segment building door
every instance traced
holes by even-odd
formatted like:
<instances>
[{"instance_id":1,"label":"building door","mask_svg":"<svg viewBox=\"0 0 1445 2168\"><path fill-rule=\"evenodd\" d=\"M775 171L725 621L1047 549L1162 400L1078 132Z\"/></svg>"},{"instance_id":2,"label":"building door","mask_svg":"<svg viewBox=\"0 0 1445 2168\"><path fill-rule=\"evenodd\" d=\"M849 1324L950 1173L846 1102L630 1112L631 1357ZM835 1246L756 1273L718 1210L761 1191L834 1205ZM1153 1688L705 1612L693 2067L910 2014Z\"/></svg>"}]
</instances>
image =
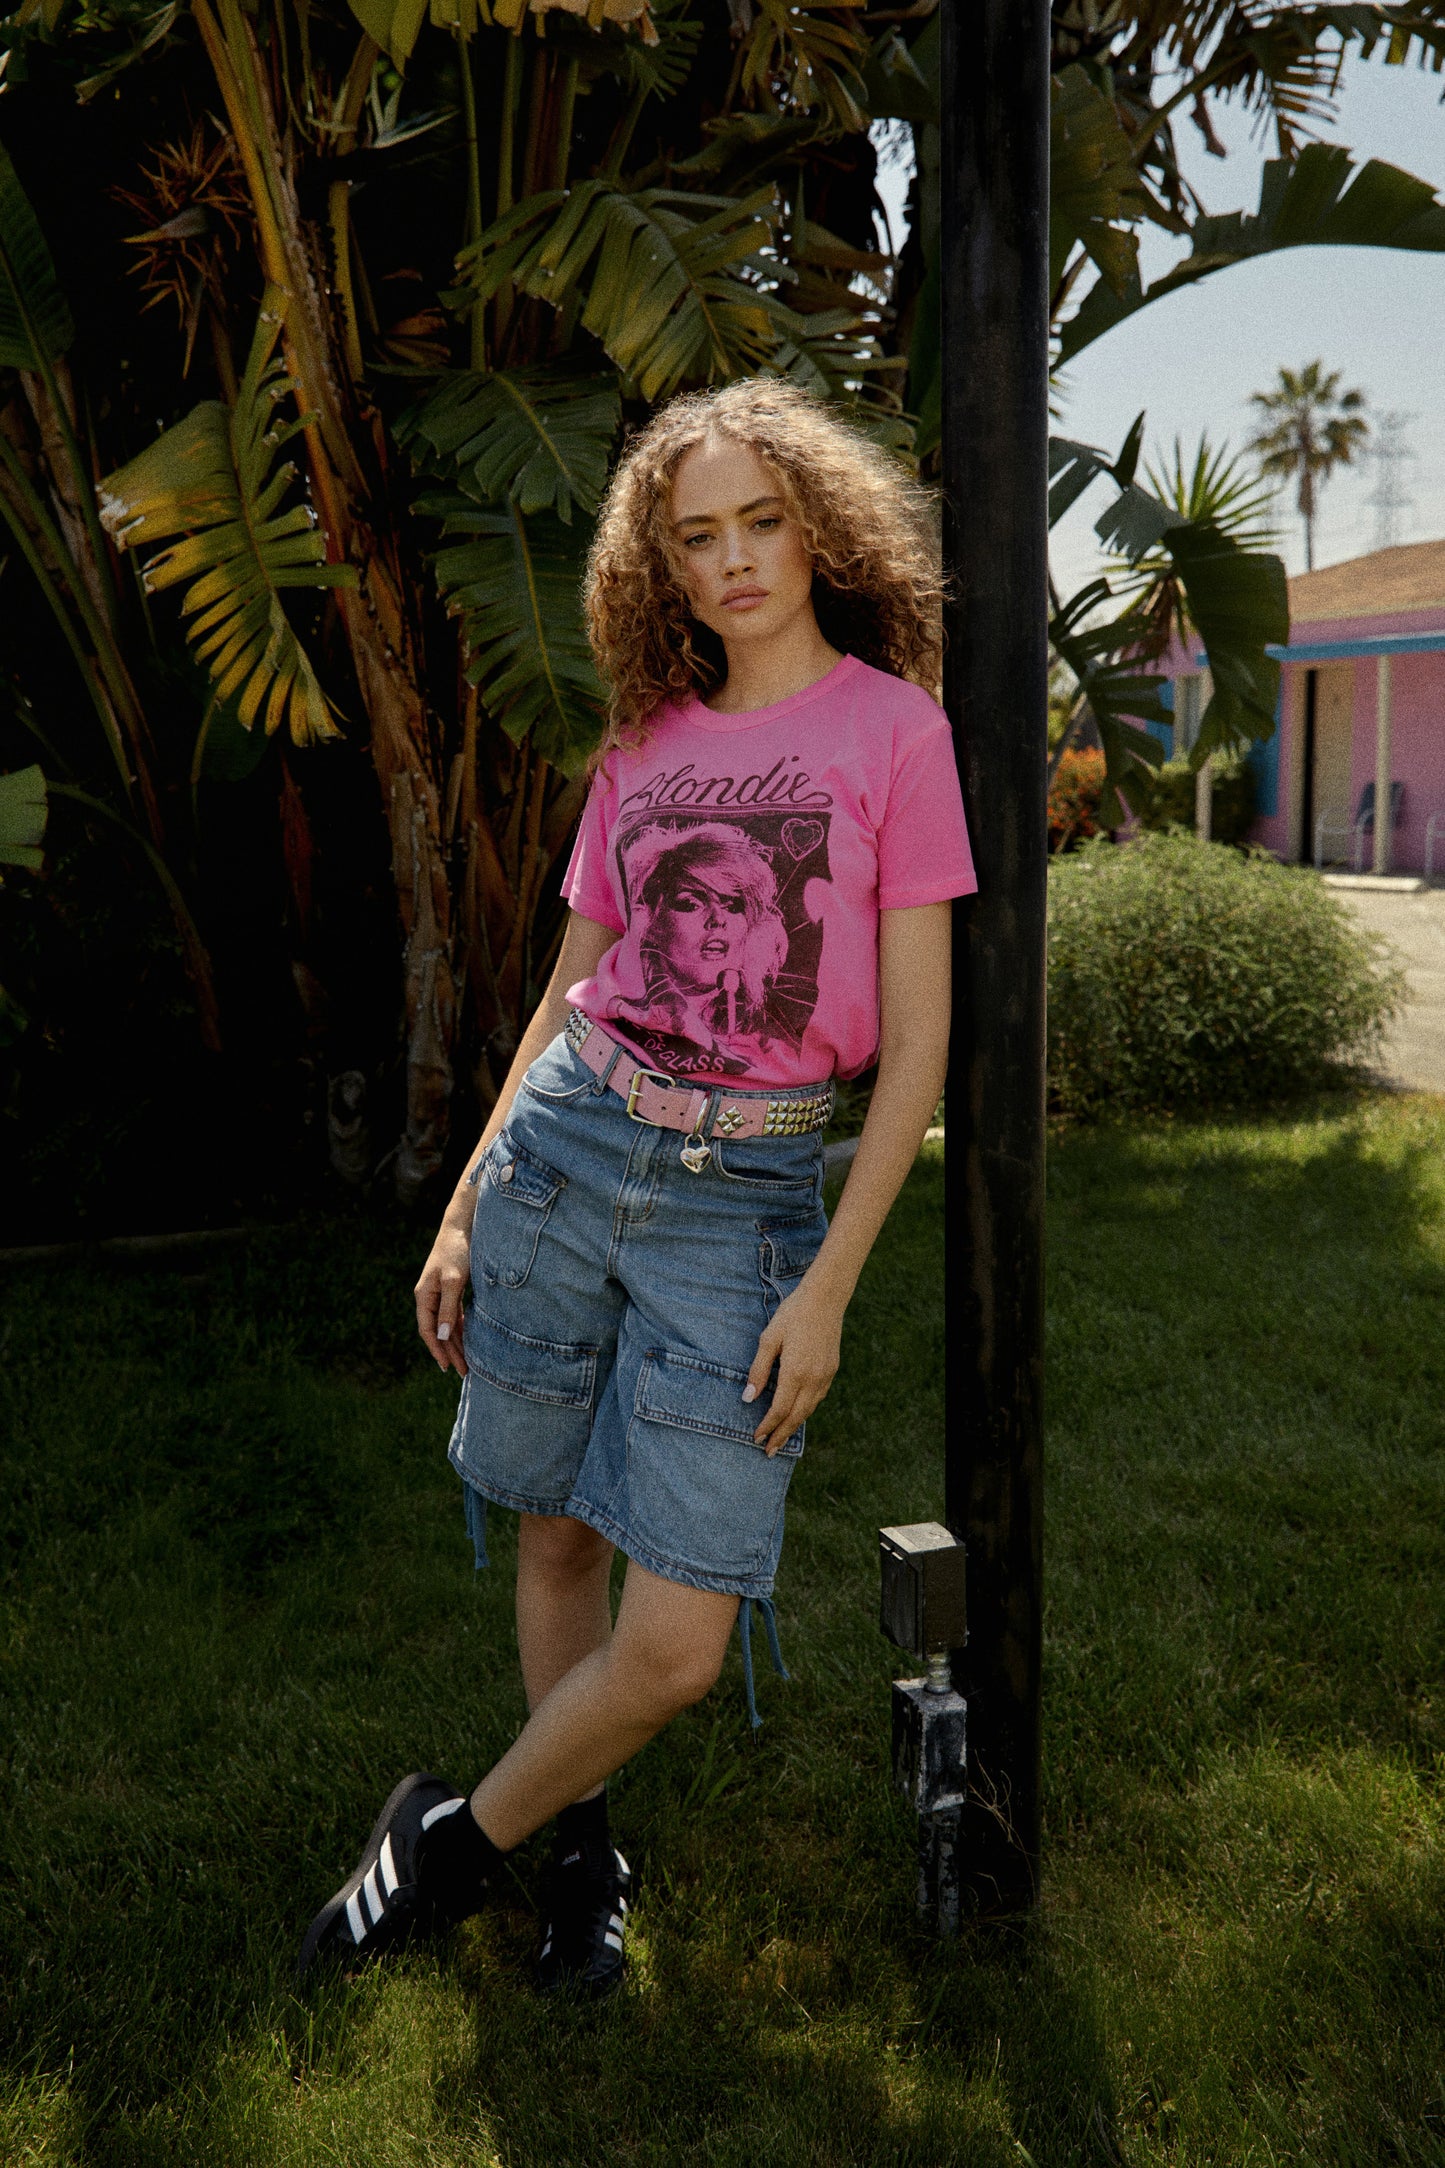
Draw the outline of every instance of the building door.
<instances>
[{"instance_id":1,"label":"building door","mask_svg":"<svg viewBox=\"0 0 1445 2168\"><path fill-rule=\"evenodd\" d=\"M1307 817L1301 839L1301 857L1311 863L1315 857L1317 823L1326 820L1323 851L1324 862L1350 859L1351 851L1350 823L1352 804L1355 666L1352 660L1324 665L1312 671L1313 699L1307 698L1306 766L1303 797Z\"/></svg>"}]
</instances>

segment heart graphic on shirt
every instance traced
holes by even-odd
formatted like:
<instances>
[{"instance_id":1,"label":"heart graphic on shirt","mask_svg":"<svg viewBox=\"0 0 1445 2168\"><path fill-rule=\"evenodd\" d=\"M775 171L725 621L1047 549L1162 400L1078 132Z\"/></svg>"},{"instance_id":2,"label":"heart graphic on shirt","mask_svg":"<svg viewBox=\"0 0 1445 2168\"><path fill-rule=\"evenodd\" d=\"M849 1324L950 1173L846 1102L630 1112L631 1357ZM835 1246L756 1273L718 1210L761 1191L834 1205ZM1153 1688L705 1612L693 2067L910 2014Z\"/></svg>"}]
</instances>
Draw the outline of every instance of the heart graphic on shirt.
<instances>
[{"instance_id":1,"label":"heart graphic on shirt","mask_svg":"<svg viewBox=\"0 0 1445 2168\"><path fill-rule=\"evenodd\" d=\"M795 861L801 861L816 849L823 840L824 832L823 824L819 820L793 818L784 822L781 833L784 846Z\"/></svg>"}]
</instances>

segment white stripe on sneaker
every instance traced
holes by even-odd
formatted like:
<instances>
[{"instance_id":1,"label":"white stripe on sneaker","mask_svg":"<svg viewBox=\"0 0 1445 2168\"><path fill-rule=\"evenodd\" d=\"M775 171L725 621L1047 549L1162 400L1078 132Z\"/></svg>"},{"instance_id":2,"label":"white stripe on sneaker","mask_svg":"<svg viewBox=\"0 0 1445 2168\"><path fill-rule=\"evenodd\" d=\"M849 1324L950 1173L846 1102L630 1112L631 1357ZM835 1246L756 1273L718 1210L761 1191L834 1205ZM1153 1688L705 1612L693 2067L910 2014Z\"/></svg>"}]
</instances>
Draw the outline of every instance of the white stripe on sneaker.
<instances>
[{"instance_id":1,"label":"white stripe on sneaker","mask_svg":"<svg viewBox=\"0 0 1445 2168\"><path fill-rule=\"evenodd\" d=\"M610 1931L604 1937L604 1945L614 1950L620 1954L624 1948L621 1936Z\"/></svg>"},{"instance_id":2,"label":"white stripe on sneaker","mask_svg":"<svg viewBox=\"0 0 1445 2168\"><path fill-rule=\"evenodd\" d=\"M384 1904L377 1881L374 1865L366 1875L363 1888L372 1922L377 1923L381 1920L384 1908Z\"/></svg>"},{"instance_id":3,"label":"white stripe on sneaker","mask_svg":"<svg viewBox=\"0 0 1445 2168\"><path fill-rule=\"evenodd\" d=\"M453 1799L434 1806L423 1815L420 1828L426 1832L439 1820L455 1813L466 1804L465 1799L459 1796Z\"/></svg>"},{"instance_id":4,"label":"white stripe on sneaker","mask_svg":"<svg viewBox=\"0 0 1445 2168\"><path fill-rule=\"evenodd\" d=\"M614 1855L619 1873L625 1876L630 1874L630 1869L620 1850L614 1849Z\"/></svg>"},{"instance_id":5,"label":"white stripe on sneaker","mask_svg":"<svg viewBox=\"0 0 1445 2168\"><path fill-rule=\"evenodd\" d=\"M357 1893L353 1892L347 1901L346 1913L354 1945L360 1946L367 1931L362 1916Z\"/></svg>"},{"instance_id":6,"label":"white stripe on sneaker","mask_svg":"<svg viewBox=\"0 0 1445 2168\"><path fill-rule=\"evenodd\" d=\"M394 1893L398 1886L398 1878L395 1868L391 1835L389 1830L384 1839L379 1857L382 1879L387 1897Z\"/></svg>"}]
</instances>

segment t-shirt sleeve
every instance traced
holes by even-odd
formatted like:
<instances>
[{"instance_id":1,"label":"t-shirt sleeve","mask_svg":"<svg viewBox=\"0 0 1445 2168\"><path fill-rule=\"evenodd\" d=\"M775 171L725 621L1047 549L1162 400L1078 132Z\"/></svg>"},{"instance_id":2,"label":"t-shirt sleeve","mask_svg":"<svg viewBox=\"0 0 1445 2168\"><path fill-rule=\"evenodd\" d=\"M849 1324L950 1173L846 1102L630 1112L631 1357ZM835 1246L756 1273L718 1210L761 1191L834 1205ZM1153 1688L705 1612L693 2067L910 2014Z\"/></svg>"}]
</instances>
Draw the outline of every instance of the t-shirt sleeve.
<instances>
[{"instance_id":1,"label":"t-shirt sleeve","mask_svg":"<svg viewBox=\"0 0 1445 2168\"><path fill-rule=\"evenodd\" d=\"M577 914L602 924L621 936L627 927L608 875L608 849L607 786L601 773L592 782L569 863L561 885L563 895Z\"/></svg>"},{"instance_id":2,"label":"t-shirt sleeve","mask_svg":"<svg viewBox=\"0 0 1445 2168\"><path fill-rule=\"evenodd\" d=\"M906 750L893 777L884 820L878 835L878 901L880 910L914 907L975 892L977 887L951 731L942 723Z\"/></svg>"}]
</instances>

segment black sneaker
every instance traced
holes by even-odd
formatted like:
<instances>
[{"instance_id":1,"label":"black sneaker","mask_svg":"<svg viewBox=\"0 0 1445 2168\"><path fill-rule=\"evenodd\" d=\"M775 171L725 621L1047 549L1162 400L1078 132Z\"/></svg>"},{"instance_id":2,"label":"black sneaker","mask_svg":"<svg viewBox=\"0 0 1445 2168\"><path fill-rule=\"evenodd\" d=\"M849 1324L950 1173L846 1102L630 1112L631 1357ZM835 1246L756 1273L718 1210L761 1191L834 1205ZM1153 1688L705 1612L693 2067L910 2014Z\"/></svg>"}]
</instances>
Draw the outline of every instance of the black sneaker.
<instances>
[{"instance_id":1,"label":"black sneaker","mask_svg":"<svg viewBox=\"0 0 1445 2168\"><path fill-rule=\"evenodd\" d=\"M439 1874L429 1861L431 1832L459 1812L469 1812L467 1798L436 1775L417 1771L403 1779L388 1797L355 1870L313 1919L304 1939L297 1965L298 1978L323 1954L350 1965L399 1947L415 1932L448 1925L480 1908L485 1885L483 1878Z\"/></svg>"},{"instance_id":2,"label":"black sneaker","mask_svg":"<svg viewBox=\"0 0 1445 2168\"><path fill-rule=\"evenodd\" d=\"M536 1974L538 1989L547 1994L569 1987L593 1999L612 1994L621 1983L625 1964L624 1935L633 1875L621 1853L609 1845L604 1852L589 1859L585 1845L554 1860Z\"/></svg>"}]
</instances>

